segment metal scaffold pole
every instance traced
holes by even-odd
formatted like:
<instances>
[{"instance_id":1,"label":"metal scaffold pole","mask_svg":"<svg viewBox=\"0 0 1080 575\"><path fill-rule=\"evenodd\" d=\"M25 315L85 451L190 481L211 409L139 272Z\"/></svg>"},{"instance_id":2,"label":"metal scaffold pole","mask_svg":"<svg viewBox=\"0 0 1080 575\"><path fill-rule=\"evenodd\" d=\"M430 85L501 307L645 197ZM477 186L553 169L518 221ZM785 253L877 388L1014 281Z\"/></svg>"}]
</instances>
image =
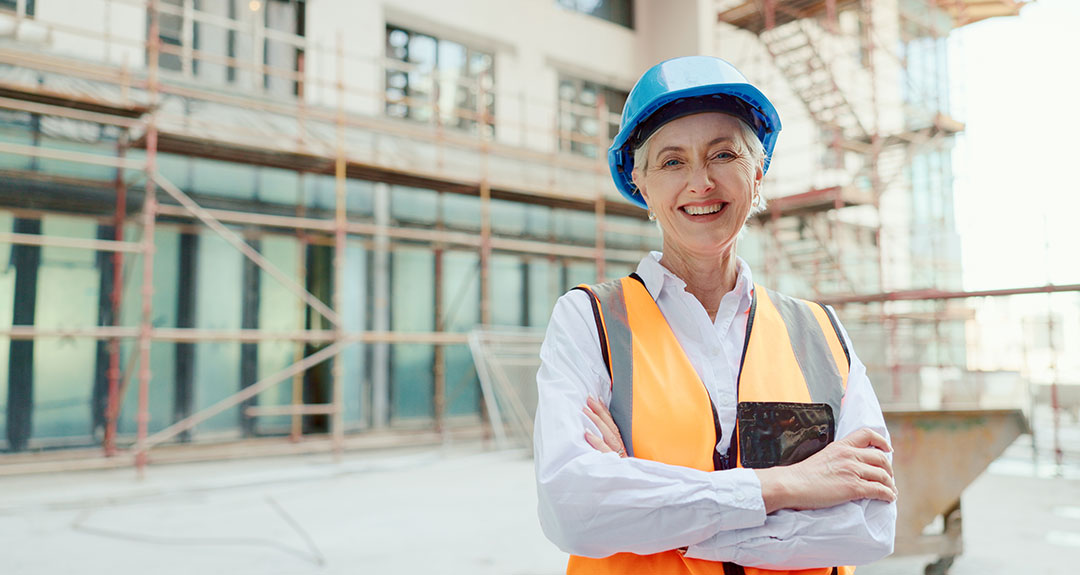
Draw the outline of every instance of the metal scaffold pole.
<instances>
[{"instance_id":1,"label":"metal scaffold pole","mask_svg":"<svg viewBox=\"0 0 1080 575\"><path fill-rule=\"evenodd\" d=\"M606 259L605 254L606 226L605 216L606 208L604 192L601 188L597 192L595 200L595 255L596 281L600 283L606 280ZM607 106L604 94L601 91L596 104L596 112L598 129L595 142L596 150L596 160L595 164L598 174L602 175L606 172L605 151L606 147L605 143L608 130Z\"/></svg>"},{"instance_id":2,"label":"metal scaffold pole","mask_svg":"<svg viewBox=\"0 0 1080 575\"><path fill-rule=\"evenodd\" d=\"M296 232L299 248L299 253L297 259L296 278L305 278L307 273L308 229L297 227ZM304 377L303 373L297 373L292 377L290 403L295 409L303 405L303 389ZM292 413L290 420L290 441L297 442L301 439L303 418L300 413ZM300 200L297 205L297 212L298 218L303 218L306 214L305 206L307 199L305 193L305 179L304 174L300 173L298 179L298 196ZM297 324L301 330L306 327L306 304L302 301L298 301L296 306ZM295 341L293 348L293 364L303 359L306 345L301 341Z\"/></svg>"},{"instance_id":3,"label":"metal scaffold pole","mask_svg":"<svg viewBox=\"0 0 1080 575\"><path fill-rule=\"evenodd\" d=\"M143 207L142 243L143 247L142 276L142 314L138 340L139 356L139 379L136 446L143 447L147 438L149 426L149 399L151 371L151 345L153 284L154 240L156 217L156 160L157 134L156 117L159 52L159 17L157 0L152 0L150 7L150 19L148 65L149 72L148 79L150 108L145 137L146 145L145 170L147 174ZM137 475L143 478L147 457L147 450L138 449L135 459Z\"/></svg>"},{"instance_id":4,"label":"metal scaffold pole","mask_svg":"<svg viewBox=\"0 0 1080 575\"><path fill-rule=\"evenodd\" d=\"M864 19L862 28L863 36L860 40L864 44L866 52L866 66L869 77L870 89L870 102L872 118L870 137L870 181L874 209L877 214L881 214L881 197L884 192L879 170L879 163L882 145L876 66L875 60L874 17L871 0L863 0L859 16ZM893 400L900 400L902 396L899 343L897 335L898 325L897 319L891 314L890 304L882 302L881 312L888 325L888 346L886 352L886 357L890 373ZM885 264L887 257L881 240L882 228L880 221L876 230L878 257L878 282L880 291L884 291L886 284Z\"/></svg>"},{"instance_id":5,"label":"metal scaffold pole","mask_svg":"<svg viewBox=\"0 0 1080 575\"><path fill-rule=\"evenodd\" d=\"M490 188L486 178L480 182L481 219L480 268L481 286L481 325L491 325L492 317L490 295L490 263L492 248L491 236L490 197Z\"/></svg>"},{"instance_id":6,"label":"metal scaffold pole","mask_svg":"<svg viewBox=\"0 0 1080 575\"><path fill-rule=\"evenodd\" d=\"M106 456L116 455L115 441L120 400L120 339L115 337L108 340L108 354L109 362L106 375L108 384L106 407L106 421L103 445ZM123 270L124 254L120 250L111 254L112 262L112 289L110 300L112 327L119 327L123 292ZM114 219L114 242L124 242L124 228L126 216L126 184L122 167L117 167L115 182L116 204ZM119 155L123 160L127 146L127 132L124 131L116 148Z\"/></svg>"},{"instance_id":7,"label":"metal scaffold pole","mask_svg":"<svg viewBox=\"0 0 1080 575\"><path fill-rule=\"evenodd\" d=\"M336 345L344 344L345 328L342 313L344 309L344 270L346 263L346 173L343 40L341 30L337 35L337 109L335 175L335 212L333 278L333 308L339 319L334 325L334 341ZM344 419L345 413L344 390L344 355L340 354L333 358L332 370L333 392L332 434L334 458L337 462L342 459L344 447Z\"/></svg>"},{"instance_id":8,"label":"metal scaffold pole","mask_svg":"<svg viewBox=\"0 0 1080 575\"><path fill-rule=\"evenodd\" d=\"M491 75L514 61L476 49L463 76L389 54L349 54L342 31L327 37L307 14L259 1L228 17L192 0L111 0L104 5L104 27L27 12L30 0L17 0L14 28L103 43L105 58L99 62L24 42L0 51L0 65L19 73L1 79L0 108L28 117L31 139L0 142L0 153L35 159L3 168L13 188L33 181L36 197L4 199L15 218L79 212L78 220L98 226L96 238L0 232L0 243L100 251L98 318L95 325L16 325L0 330L10 340L95 338L93 436L28 435L33 448L85 441L106 466L133 465L141 477L152 449L241 411L245 443L274 444L274 437L250 437L252 417L275 416L260 432L281 434L280 446L331 452L337 460L357 442L345 432L365 428L384 438L410 427L404 394L422 393L424 431L450 436L464 427L458 414L472 377L457 372L462 322L485 325L514 318L499 298L512 297L500 264L519 257L522 293L520 324L534 324L543 302L592 265L598 282L640 260L644 245L627 238L656 234L633 205L613 199L603 151L618 116L610 108L624 97L615 79L582 78L589 91L558 75L546 91L541 84L514 86L514 75ZM807 180L780 172L758 239L763 276L858 311L880 336L866 345L875 383L909 403L922 367L966 376L965 355L946 340L958 338L963 303L944 300L1080 290L1080 286L1050 285L980 292L911 289L924 280L954 290L952 269L924 264L924 252L904 253L905 242L926 242L932 255L947 259L953 246L951 212L935 212L906 229L899 214L882 224L881 215L949 189L951 140L964 126L947 116L945 74L951 46L940 45L963 2L925 0L884 7L865 0L744 0L718 19L759 36L769 63L805 107L823 149L833 152ZM241 329L197 329L188 321L154 327L177 308L218 298L188 273L204 260L173 255L172 234L190 238L205 226L244 255L243 296L224 283L222 302L242 301ZM266 354L241 354L241 381L259 383L208 407L172 414L159 411L172 394L208 385L181 362L175 382L169 347L232 341ZM408 301L391 293L414 277L407 254L415 249L433 255L435 324L431 332L398 332L411 325ZM408 345L434 349L431 392L408 385ZM134 36L110 30L123 14L146 14L146 29ZM264 272L300 300L279 305L278 292L247 280ZM437 201L435 222L409 214L413 197ZM154 453L154 462L197 450L204 446L167 445ZM224 37L248 38L229 52L201 32L211 27ZM468 290L452 291L466 252L471 254ZM1048 389L1055 413L1069 405L1068 385ZM271 376L274 350L262 342L277 342L290 366ZM366 345L356 364L339 352L355 343ZM1067 349L1058 344L1057 370L1067 378ZM1071 317L1049 316L1050 340ZM99 127L94 143L79 142L83 125ZM864 66L849 53L856 38L862 43ZM281 395L248 400L278 384ZM895 94L895 83L927 77ZM458 298L474 306L456 317ZM334 364L315 373L313 366L332 357ZM577 222L592 219L595 228L581 232ZM908 111L934 113L932 122Z\"/></svg>"}]
</instances>

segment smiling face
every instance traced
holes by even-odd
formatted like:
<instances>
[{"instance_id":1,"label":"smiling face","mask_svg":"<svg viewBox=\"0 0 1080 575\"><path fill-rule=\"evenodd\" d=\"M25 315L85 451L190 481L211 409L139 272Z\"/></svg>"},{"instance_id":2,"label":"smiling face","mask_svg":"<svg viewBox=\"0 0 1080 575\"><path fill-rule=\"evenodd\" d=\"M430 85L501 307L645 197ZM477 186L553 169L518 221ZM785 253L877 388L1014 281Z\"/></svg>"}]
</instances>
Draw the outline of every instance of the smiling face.
<instances>
[{"instance_id":1,"label":"smiling face","mask_svg":"<svg viewBox=\"0 0 1080 575\"><path fill-rule=\"evenodd\" d=\"M633 180L656 217L663 231L665 257L671 251L693 257L708 257L722 254L733 248L739 232L746 221L760 188L763 172L760 160L756 160L745 140L748 130L736 117L716 112L708 112L675 119L663 126L649 138L646 161L642 167L634 167Z\"/></svg>"}]
</instances>

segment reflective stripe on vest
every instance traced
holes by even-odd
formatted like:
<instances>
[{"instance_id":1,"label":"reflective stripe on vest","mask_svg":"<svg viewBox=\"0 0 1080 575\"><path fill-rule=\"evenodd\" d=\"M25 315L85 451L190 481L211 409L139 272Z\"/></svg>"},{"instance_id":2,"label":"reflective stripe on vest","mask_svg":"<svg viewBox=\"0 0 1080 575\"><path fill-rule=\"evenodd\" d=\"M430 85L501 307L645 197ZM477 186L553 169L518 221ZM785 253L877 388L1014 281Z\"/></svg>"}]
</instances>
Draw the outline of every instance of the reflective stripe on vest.
<instances>
[{"instance_id":1,"label":"reflective stripe on vest","mask_svg":"<svg viewBox=\"0 0 1080 575\"><path fill-rule=\"evenodd\" d=\"M715 408L709 394L643 282L634 276L594 286L577 286L590 293L612 386L610 409L629 456L708 471L719 469L716 449L721 438ZM793 299L755 285L738 383L738 402L823 403L838 416L847 378L848 364L847 351L830 311L821 305ZM676 550L645 556L622 552L600 560L571 556L567 574L665 573L702 574L742 573L768 575L783 573L827 575L835 571L832 567L794 571L773 571L686 558ZM737 424L731 444L737 455L739 433ZM854 568L839 567L839 573L851 573ZM741 458L736 455L734 464L742 466Z\"/></svg>"}]
</instances>

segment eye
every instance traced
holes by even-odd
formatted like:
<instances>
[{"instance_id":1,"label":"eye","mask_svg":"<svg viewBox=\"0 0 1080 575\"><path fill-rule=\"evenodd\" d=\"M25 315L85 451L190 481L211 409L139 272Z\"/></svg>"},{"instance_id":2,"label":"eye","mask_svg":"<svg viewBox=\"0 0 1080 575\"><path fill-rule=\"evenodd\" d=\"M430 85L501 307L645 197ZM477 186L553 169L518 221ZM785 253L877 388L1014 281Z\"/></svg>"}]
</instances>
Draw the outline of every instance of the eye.
<instances>
[{"instance_id":1,"label":"eye","mask_svg":"<svg viewBox=\"0 0 1080 575\"><path fill-rule=\"evenodd\" d=\"M677 159L672 158L665 161L661 164L664 167L673 167L679 165L681 162Z\"/></svg>"},{"instance_id":2,"label":"eye","mask_svg":"<svg viewBox=\"0 0 1080 575\"><path fill-rule=\"evenodd\" d=\"M735 156L732 152L726 151L722 151L713 155L713 159L722 160L727 160L735 158Z\"/></svg>"}]
</instances>

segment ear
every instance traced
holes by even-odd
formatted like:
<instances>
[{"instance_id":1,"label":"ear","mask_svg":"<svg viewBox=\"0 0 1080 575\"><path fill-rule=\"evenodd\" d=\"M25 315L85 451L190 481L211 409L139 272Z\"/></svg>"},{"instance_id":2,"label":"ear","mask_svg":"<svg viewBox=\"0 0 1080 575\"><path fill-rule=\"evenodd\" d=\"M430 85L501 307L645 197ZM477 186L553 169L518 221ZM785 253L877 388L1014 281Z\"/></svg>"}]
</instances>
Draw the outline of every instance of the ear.
<instances>
[{"instance_id":1,"label":"ear","mask_svg":"<svg viewBox=\"0 0 1080 575\"><path fill-rule=\"evenodd\" d=\"M631 173L631 178L633 183L647 204L650 203L644 182L644 176L641 171L641 170L635 167Z\"/></svg>"},{"instance_id":2,"label":"ear","mask_svg":"<svg viewBox=\"0 0 1080 575\"><path fill-rule=\"evenodd\" d=\"M755 201L758 195L760 195L764 173L764 158L761 162L756 168L753 183Z\"/></svg>"}]
</instances>

